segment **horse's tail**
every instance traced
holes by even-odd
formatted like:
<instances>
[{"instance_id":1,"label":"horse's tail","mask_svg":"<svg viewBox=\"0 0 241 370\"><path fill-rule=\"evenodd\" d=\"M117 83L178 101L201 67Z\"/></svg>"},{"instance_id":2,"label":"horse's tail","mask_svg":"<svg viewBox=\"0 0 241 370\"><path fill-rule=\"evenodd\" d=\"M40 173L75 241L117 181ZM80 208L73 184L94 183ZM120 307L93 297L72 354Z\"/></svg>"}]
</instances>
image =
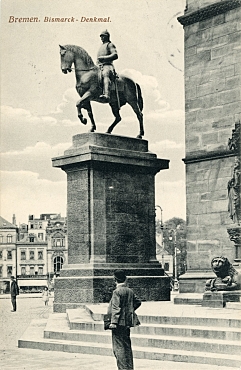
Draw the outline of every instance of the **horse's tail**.
<instances>
[{"instance_id":1,"label":"horse's tail","mask_svg":"<svg viewBox=\"0 0 241 370\"><path fill-rule=\"evenodd\" d=\"M143 99L140 86L138 86L140 85L136 83L137 91L137 96L138 104L141 112L143 109Z\"/></svg>"}]
</instances>

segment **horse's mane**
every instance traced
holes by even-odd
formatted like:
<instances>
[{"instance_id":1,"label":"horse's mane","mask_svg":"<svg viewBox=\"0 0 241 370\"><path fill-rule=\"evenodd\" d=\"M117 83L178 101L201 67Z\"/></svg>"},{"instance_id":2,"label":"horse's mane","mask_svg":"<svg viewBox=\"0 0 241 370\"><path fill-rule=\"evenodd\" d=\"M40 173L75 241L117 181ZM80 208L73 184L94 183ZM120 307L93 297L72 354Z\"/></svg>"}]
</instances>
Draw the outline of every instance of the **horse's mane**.
<instances>
[{"instance_id":1,"label":"horse's mane","mask_svg":"<svg viewBox=\"0 0 241 370\"><path fill-rule=\"evenodd\" d=\"M80 56L82 56L81 57L85 63L86 63L87 67L91 67L95 66L95 65L92 59L88 53L82 48L80 46L72 45L64 45L64 46L66 49L71 51Z\"/></svg>"}]
</instances>

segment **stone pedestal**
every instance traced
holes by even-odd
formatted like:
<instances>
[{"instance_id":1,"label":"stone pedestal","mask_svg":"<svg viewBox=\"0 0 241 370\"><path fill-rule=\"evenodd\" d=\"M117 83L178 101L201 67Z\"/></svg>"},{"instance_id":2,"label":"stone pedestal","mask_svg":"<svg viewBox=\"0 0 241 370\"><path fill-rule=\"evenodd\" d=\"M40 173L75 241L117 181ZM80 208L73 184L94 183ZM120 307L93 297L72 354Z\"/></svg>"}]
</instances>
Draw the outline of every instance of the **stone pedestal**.
<instances>
[{"instance_id":1,"label":"stone pedestal","mask_svg":"<svg viewBox=\"0 0 241 370\"><path fill-rule=\"evenodd\" d=\"M123 268L129 277L129 283L142 300L170 300L169 278L164 276L164 272L156 258L155 231L155 190L154 179L157 172L168 167L170 161L157 158L155 154L148 152L148 141L105 134L89 133L73 136L73 146L64 152L64 156L52 159L53 167L59 167L67 173L67 212L68 234L68 264L64 267L56 281L54 310L59 312L85 302L107 302L111 295L113 287L113 271L117 268Z\"/></svg>"},{"instance_id":2,"label":"stone pedestal","mask_svg":"<svg viewBox=\"0 0 241 370\"><path fill-rule=\"evenodd\" d=\"M203 296L202 306L204 307L221 308L226 307L226 303L229 302L240 302L241 291L216 291L214 292L205 292Z\"/></svg>"}]
</instances>

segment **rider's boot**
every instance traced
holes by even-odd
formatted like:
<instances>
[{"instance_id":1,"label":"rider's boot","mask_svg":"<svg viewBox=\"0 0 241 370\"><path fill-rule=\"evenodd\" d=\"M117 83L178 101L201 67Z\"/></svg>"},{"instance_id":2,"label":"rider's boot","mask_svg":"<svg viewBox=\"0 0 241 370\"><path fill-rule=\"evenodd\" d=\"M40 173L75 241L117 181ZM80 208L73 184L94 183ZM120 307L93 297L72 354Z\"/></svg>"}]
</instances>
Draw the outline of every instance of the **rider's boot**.
<instances>
[{"instance_id":1,"label":"rider's boot","mask_svg":"<svg viewBox=\"0 0 241 370\"><path fill-rule=\"evenodd\" d=\"M106 76L103 80L103 93L100 97L102 101L108 103L110 100L110 79L107 77Z\"/></svg>"}]
</instances>

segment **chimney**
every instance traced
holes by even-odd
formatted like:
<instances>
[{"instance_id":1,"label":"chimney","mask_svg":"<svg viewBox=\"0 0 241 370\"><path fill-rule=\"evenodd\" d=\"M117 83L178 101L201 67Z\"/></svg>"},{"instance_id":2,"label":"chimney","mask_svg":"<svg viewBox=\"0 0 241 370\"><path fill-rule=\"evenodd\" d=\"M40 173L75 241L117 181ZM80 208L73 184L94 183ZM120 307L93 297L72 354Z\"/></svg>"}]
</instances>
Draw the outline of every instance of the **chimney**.
<instances>
[{"instance_id":1,"label":"chimney","mask_svg":"<svg viewBox=\"0 0 241 370\"><path fill-rule=\"evenodd\" d=\"M16 225L16 218L14 213L12 219L12 224L15 225Z\"/></svg>"}]
</instances>

